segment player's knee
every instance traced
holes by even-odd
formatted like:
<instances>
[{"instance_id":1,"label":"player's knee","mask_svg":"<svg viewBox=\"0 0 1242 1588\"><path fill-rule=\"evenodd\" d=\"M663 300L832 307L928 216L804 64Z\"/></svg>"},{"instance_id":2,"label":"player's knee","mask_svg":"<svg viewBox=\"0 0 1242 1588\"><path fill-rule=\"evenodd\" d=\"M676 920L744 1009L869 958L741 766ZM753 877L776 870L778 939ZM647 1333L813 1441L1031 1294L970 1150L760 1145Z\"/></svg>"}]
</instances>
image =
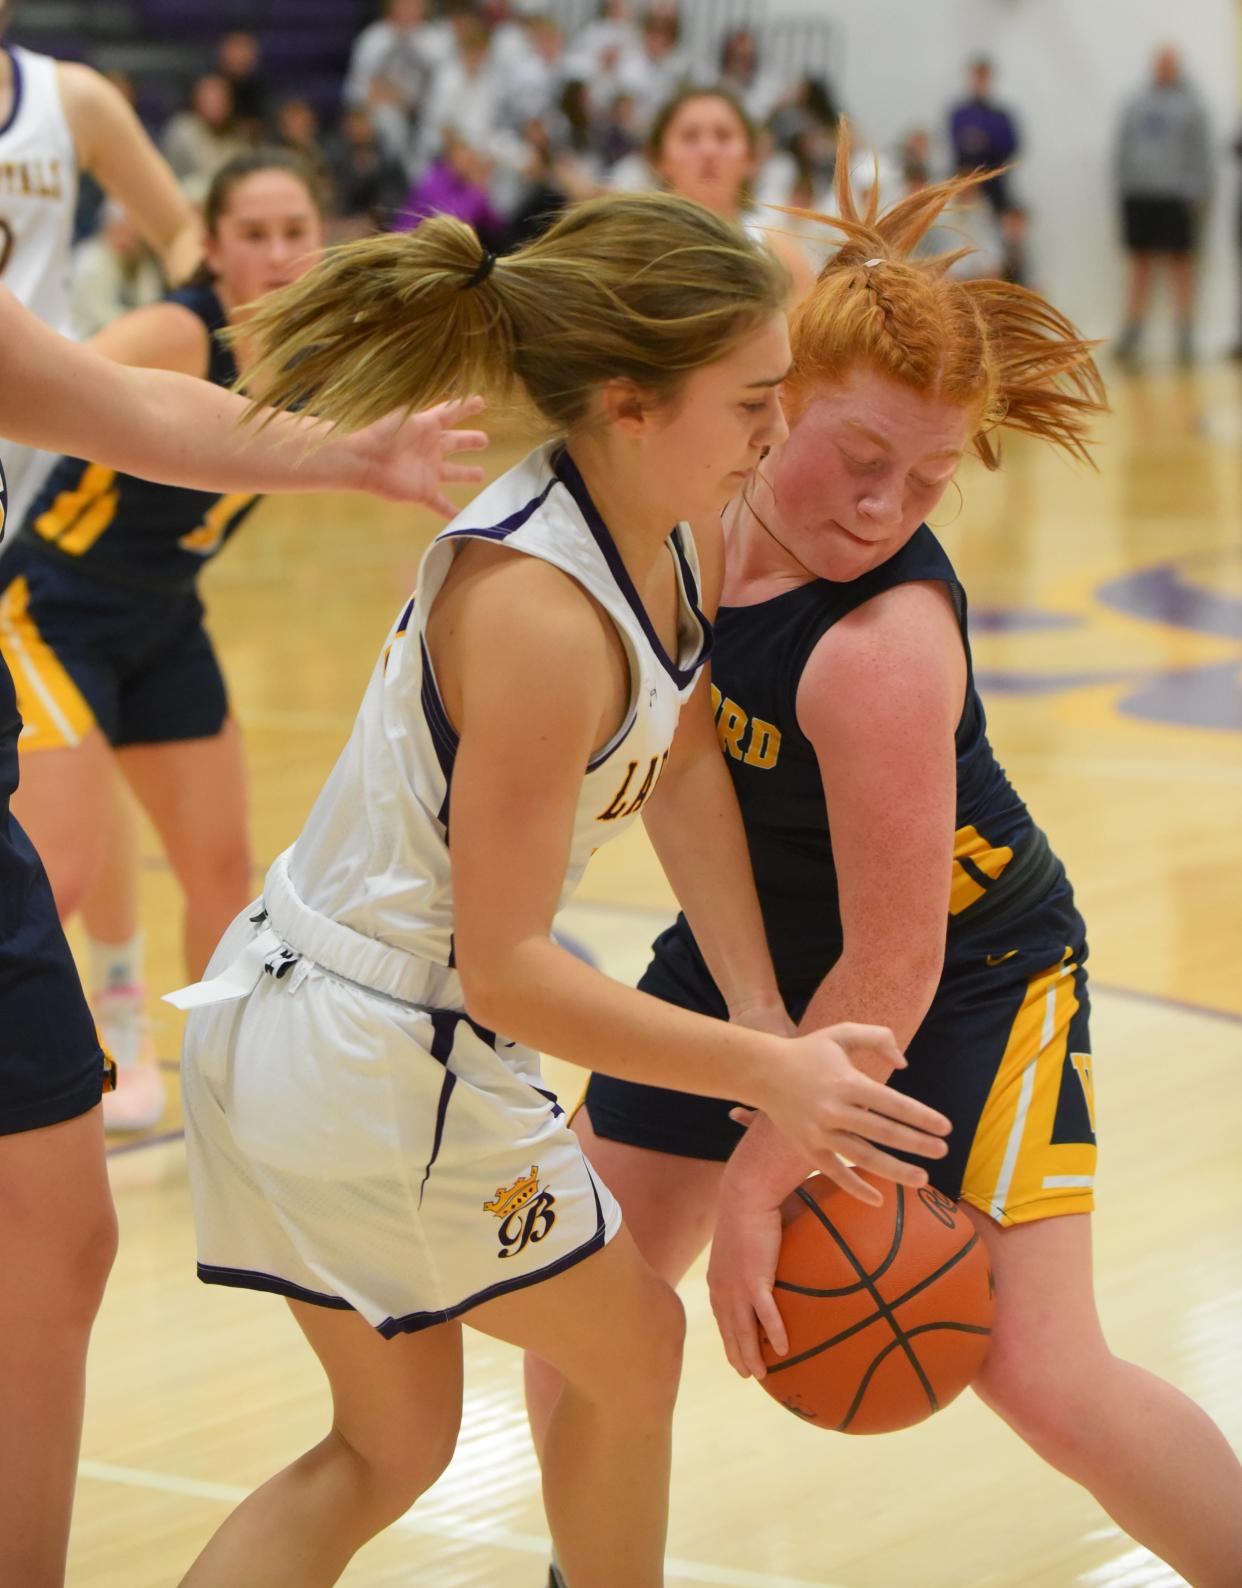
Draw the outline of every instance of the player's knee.
<instances>
[{"instance_id":1,"label":"player's knee","mask_svg":"<svg viewBox=\"0 0 1242 1588\"><path fill-rule=\"evenodd\" d=\"M685 1317L683 1307L675 1292L661 1281L653 1280L650 1294L644 1309L642 1330L631 1336L620 1362L610 1357L607 1374L607 1394L630 1413L640 1417L662 1418L671 1414L680 1382L685 1336Z\"/></svg>"},{"instance_id":2,"label":"player's knee","mask_svg":"<svg viewBox=\"0 0 1242 1588\"><path fill-rule=\"evenodd\" d=\"M420 1425L399 1442L381 1453L360 1451L338 1434L341 1444L356 1468L360 1491L375 1532L403 1516L423 1493L435 1483L448 1467L454 1453L458 1430L455 1424L438 1430Z\"/></svg>"},{"instance_id":3,"label":"player's knee","mask_svg":"<svg viewBox=\"0 0 1242 1588\"><path fill-rule=\"evenodd\" d=\"M1105 1385L1110 1358L1105 1351L1101 1360L1079 1363L1067 1359L1045 1365L1022 1361L1012 1353L989 1359L975 1385L977 1393L1012 1429L1047 1460L1061 1468L1074 1466L1076 1455L1090 1446L1098 1420L1098 1395Z\"/></svg>"},{"instance_id":4,"label":"player's knee","mask_svg":"<svg viewBox=\"0 0 1242 1588\"><path fill-rule=\"evenodd\" d=\"M98 1311L118 1248L118 1229L115 1210L109 1198L100 1206L93 1208L89 1216L76 1222L73 1240L64 1244L59 1283L48 1297L50 1310L57 1322L72 1328L90 1327Z\"/></svg>"},{"instance_id":5,"label":"player's knee","mask_svg":"<svg viewBox=\"0 0 1242 1588\"><path fill-rule=\"evenodd\" d=\"M253 891L252 884L253 859L245 834L222 834L214 841L204 841L184 867L183 873L187 894L192 898L214 898L227 897L231 900L247 900Z\"/></svg>"}]
</instances>

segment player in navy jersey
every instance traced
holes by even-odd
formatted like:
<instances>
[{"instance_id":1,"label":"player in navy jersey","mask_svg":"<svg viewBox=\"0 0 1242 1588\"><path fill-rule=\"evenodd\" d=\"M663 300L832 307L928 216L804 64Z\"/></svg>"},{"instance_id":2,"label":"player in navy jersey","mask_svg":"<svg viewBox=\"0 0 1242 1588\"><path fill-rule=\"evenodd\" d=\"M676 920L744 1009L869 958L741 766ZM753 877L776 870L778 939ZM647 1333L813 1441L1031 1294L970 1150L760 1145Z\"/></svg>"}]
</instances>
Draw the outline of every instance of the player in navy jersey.
<instances>
[{"instance_id":1,"label":"player in navy jersey","mask_svg":"<svg viewBox=\"0 0 1242 1588\"><path fill-rule=\"evenodd\" d=\"M17 785L20 723L11 677L0 661L0 1473L0 1582L51 1588L62 1581L82 1412L84 1370L89 1332L115 1252L116 1226L105 1166L99 1102L107 1067L37 854L8 807ZM198 490L362 490L452 513L441 482L478 480L481 469L444 461L453 450L486 444L481 433L449 428L478 410L478 403L453 403L406 421L398 414L350 438L328 438L325 428L278 415L262 433L237 428L244 402L201 381L165 371L128 369L75 346L44 326L0 287L0 336L5 354L0 390L0 433L24 444L95 457L107 465Z\"/></svg>"},{"instance_id":2,"label":"player in navy jersey","mask_svg":"<svg viewBox=\"0 0 1242 1588\"><path fill-rule=\"evenodd\" d=\"M977 1392L1044 1458L1088 1487L1119 1525L1202 1588L1235 1584L1242 1553L1242 1469L1220 1432L1181 1392L1111 1355L1094 1310L1089 1233L1096 1151L1083 924L1063 868L992 754L972 673L963 587L927 520L967 451L996 467L995 433L1021 430L1085 459L1088 419L1104 405L1089 343L1041 296L997 281L955 282L939 260L911 260L909 251L970 179L923 190L882 217L855 209L845 145L836 166L841 248L793 319L793 371L785 389L791 431L725 513L726 574L712 671L718 735L739 799L783 1006L768 1012L774 1030L790 1017L804 1030L845 1018L888 1022L909 1060L890 1085L937 1107L954 1122L947 1155L928 1166L933 1186L961 1201L985 1238L996 1279L997 1325ZM809 1170L760 1117L718 1102L596 1074L575 1124L590 1160L617 1195L647 1260L674 1283L716 1231L708 1279L727 1354L739 1372L762 1375L758 1329L782 1350L785 1335L771 1295L783 1200ZM691 1011L728 1016L690 925L683 917L658 940L641 988ZM529 1374L536 1432L555 1381L535 1362Z\"/></svg>"},{"instance_id":3,"label":"player in navy jersey","mask_svg":"<svg viewBox=\"0 0 1242 1588\"><path fill-rule=\"evenodd\" d=\"M234 534L258 500L253 493L187 491L119 473L94 461L64 455L55 465L27 514L20 543L0 563L0 646L14 673L22 716L23 788L15 806L45 863L63 922L82 908L95 972L91 1004L119 1068L118 1090L104 1105L108 1129L137 1129L155 1124L163 1104L163 1081L143 1029L144 995L139 971L136 857L118 772L134 791L159 833L185 897L185 945L189 972L198 975L225 925L249 896L251 867L241 739L197 594L197 575ZM243 325L253 301L308 269L322 249L322 217L315 179L298 157L279 149L235 157L214 176L205 201L205 260L191 283L157 304L124 316L93 338L94 349L123 363L175 369L228 389L238 376L238 361L223 334L229 325ZM123 979L110 972L118 951L101 952L101 945L131 945L122 957L133 967Z\"/></svg>"}]
</instances>

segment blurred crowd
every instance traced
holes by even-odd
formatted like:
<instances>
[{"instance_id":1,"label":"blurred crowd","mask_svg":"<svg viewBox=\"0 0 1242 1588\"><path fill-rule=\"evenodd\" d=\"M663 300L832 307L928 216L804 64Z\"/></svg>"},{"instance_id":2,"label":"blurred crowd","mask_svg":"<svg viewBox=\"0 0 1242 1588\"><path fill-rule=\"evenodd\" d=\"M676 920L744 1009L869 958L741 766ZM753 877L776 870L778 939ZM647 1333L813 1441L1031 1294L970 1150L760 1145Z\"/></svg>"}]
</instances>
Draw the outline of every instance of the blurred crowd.
<instances>
[{"instance_id":1,"label":"blurred crowd","mask_svg":"<svg viewBox=\"0 0 1242 1588\"><path fill-rule=\"evenodd\" d=\"M475 227L491 250L502 253L537 233L569 202L601 191L669 182L651 138L664 108L690 87L724 91L747 125L746 203L758 213L768 203L830 209L840 107L828 76L781 70L770 57L761 28L737 27L695 53L684 41L682 9L672 0L601 0L596 18L568 37L544 0L386 0L380 16L355 38L337 106L329 113L302 96L273 90L256 36L235 30L220 40L210 69L194 82L185 105L157 132L162 149L189 194L199 196L224 160L260 142L298 150L323 182L335 239L415 226L432 211L455 214ZM1192 357L1193 251L1212 176L1212 137L1203 103L1171 48L1161 50L1149 81L1126 108L1116 135L1117 229L1130 260L1129 296L1117 351L1123 360L1137 360L1153 277L1167 265L1177 312L1181 356ZM855 182L865 189L878 182L884 203L953 172L1005 168L974 192L926 242L929 251L969 248L953 270L1029 283L1036 274L1028 209L1021 199L1022 136L1016 115L996 94L993 64L981 57L966 64L963 90L937 126L911 127L895 148L872 148L855 125ZM160 291L158 274L124 216L105 205L88 219L78 258L78 317L84 334ZM799 233L812 259L831 244L820 227L768 214L768 222ZM710 162L712 151L705 140L697 155Z\"/></svg>"}]
</instances>

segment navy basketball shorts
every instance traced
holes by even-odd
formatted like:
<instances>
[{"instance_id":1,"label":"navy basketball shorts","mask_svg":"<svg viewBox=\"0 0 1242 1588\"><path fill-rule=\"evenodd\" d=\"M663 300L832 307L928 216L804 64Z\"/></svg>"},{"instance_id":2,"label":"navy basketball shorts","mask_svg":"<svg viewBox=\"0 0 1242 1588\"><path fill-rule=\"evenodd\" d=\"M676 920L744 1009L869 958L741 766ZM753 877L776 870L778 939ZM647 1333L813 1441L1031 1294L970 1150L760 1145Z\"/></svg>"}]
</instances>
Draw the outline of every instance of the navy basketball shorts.
<instances>
[{"instance_id":1,"label":"navy basketball shorts","mask_svg":"<svg viewBox=\"0 0 1242 1588\"><path fill-rule=\"evenodd\" d=\"M60 924L48 878L20 824L9 814L6 833L0 840L0 977L0 1136L57 1124L86 1112L99 1103L108 1066Z\"/></svg>"},{"instance_id":2,"label":"navy basketball shorts","mask_svg":"<svg viewBox=\"0 0 1242 1588\"><path fill-rule=\"evenodd\" d=\"M155 592L116 587L88 577L19 543L0 564L5 585L0 595L0 650L12 673L24 726L20 747L23 755L43 749L73 747L97 725L114 748L214 737L222 730L229 709L223 676L203 622L203 608L194 587Z\"/></svg>"},{"instance_id":3,"label":"navy basketball shorts","mask_svg":"<svg viewBox=\"0 0 1242 1588\"><path fill-rule=\"evenodd\" d=\"M936 998L906 1051L909 1069L895 1073L889 1085L943 1112L954 1124L944 1160L909 1159L926 1167L932 1184L946 1195L966 1202L1006 1226L1060 1214L1092 1211L1096 1158L1085 931L1067 882L1011 929L990 926L953 944ZM728 1116L732 1104L592 1074L584 1100L590 1123L599 1137L672 1155L726 1161L743 1132ZM639 984L642 990L694 1012L725 1019L725 1006L698 958L672 930L657 941L655 957ZM791 1015L799 1019L816 988L785 989Z\"/></svg>"}]
</instances>

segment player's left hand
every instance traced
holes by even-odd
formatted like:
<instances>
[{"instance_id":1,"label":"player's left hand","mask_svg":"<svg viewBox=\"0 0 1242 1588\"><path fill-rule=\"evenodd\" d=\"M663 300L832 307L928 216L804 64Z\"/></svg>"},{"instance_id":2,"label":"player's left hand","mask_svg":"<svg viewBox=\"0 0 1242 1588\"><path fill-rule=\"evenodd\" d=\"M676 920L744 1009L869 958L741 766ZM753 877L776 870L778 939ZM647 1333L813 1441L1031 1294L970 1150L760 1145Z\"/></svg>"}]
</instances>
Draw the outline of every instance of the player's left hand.
<instances>
[{"instance_id":1,"label":"player's left hand","mask_svg":"<svg viewBox=\"0 0 1242 1588\"><path fill-rule=\"evenodd\" d=\"M455 452L484 449L490 440L484 431L453 428L479 414L485 405L479 396L445 402L407 417L395 412L355 433L347 442L365 465L361 488L388 500L420 503L451 519L459 510L443 493L442 487L449 483L478 483L484 479L483 467L446 461Z\"/></svg>"},{"instance_id":2,"label":"player's left hand","mask_svg":"<svg viewBox=\"0 0 1242 1588\"><path fill-rule=\"evenodd\" d=\"M785 1355L789 1341L772 1293L782 1234L782 1216L779 1207L769 1207L732 1196L726 1173L708 1269L708 1283L712 1308L729 1362L741 1376L762 1379L767 1371L760 1348L760 1328L778 1355Z\"/></svg>"}]
</instances>

